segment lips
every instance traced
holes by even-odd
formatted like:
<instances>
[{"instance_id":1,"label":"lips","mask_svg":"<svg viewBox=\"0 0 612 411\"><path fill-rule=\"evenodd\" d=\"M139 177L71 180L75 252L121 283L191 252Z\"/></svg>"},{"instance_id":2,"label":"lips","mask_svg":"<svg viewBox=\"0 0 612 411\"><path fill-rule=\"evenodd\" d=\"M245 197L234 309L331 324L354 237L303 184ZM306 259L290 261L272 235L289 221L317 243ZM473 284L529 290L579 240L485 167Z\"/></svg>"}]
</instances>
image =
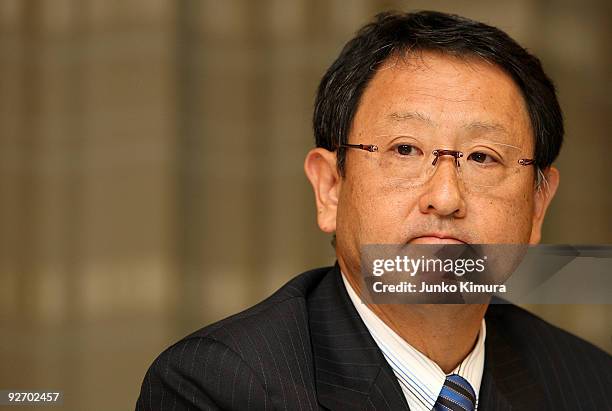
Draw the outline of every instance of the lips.
<instances>
[{"instance_id":1,"label":"lips","mask_svg":"<svg viewBox=\"0 0 612 411\"><path fill-rule=\"evenodd\" d=\"M439 233L427 233L412 239L408 244L466 244L466 242L459 239L449 234Z\"/></svg>"}]
</instances>

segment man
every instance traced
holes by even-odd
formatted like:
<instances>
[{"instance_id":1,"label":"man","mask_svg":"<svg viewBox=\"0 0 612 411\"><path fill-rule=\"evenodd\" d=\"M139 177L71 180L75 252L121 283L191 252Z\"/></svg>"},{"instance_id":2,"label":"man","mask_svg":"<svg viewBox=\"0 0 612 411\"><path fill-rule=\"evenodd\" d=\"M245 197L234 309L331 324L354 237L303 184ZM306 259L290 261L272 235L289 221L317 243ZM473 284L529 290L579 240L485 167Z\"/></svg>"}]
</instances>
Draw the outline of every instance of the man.
<instances>
[{"instance_id":1,"label":"man","mask_svg":"<svg viewBox=\"0 0 612 411\"><path fill-rule=\"evenodd\" d=\"M362 304L361 253L365 244L435 244L439 243L538 244L544 215L559 183L559 172L551 165L560 150L563 133L562 117L553 86L536 59L498 29L460 17L434 12L382 14L350 41L322 79L315 106L314 125L317 147L308 153L304 167L315 194L319 228L335 235L337 265L301 274L263 302L239 314L202 329L167 349L148 370L137 405L138 410L218 409L229 410L268 409L305 410L318 409L429 410L541 410L612 409L606 390L612 381L611 359L606 353L512 305L464 304Z\"/></svg>"}]
</instances>

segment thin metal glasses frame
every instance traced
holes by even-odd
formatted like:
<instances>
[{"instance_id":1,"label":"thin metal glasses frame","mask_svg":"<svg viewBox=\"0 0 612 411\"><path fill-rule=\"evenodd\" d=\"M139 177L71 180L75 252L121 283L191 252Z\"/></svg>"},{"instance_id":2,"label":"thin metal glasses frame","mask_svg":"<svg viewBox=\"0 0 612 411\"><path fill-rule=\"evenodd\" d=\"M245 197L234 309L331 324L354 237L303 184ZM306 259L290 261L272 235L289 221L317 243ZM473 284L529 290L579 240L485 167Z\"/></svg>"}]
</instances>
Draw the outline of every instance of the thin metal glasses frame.
<instances>
[{"instance_id":1,"label":"thin metal glasses frame","mask_svg":"<svg viewBox=\"0 0 612 411\"><path fill-rule=\"evenodd\" d=\"M458 151L454 150L442 149L437 149L432 151L432 153L435 157L432 163L434 167L437 163L439 158L446 155L451 156L454 158L456 166L460 167L459 159L463 157L465 153ZM370 152L378 152L378 146L369 144L350 144L342 144L338 147L347 148L352 148L364 150ZM535 164L535 159L522 158L518 160L518 164L525 166L531 165Z\"/></svg>"}]
</instances>

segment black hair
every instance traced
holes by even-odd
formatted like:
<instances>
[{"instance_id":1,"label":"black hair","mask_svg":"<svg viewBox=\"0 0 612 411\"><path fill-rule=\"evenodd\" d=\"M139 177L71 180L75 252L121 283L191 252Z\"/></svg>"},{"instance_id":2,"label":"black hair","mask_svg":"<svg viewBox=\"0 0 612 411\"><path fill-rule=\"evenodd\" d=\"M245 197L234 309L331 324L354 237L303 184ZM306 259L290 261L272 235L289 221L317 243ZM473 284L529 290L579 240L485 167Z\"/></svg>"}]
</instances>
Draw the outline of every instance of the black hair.
<instances>
[{"instance_id":1,"label":"black hair","mask_svg":"<svg viewBox=\"0 0 612 411\"><path fill-rule=\"evenodd\" d=\"M357 35L346 44L338 57L323 76L316 97L313 120L313 126L317 146L332 151L338 150L338 170L343 174L346 151L339 146L347 143L354 116L363 92L375 73L378 66L393 54L402 54L417 51L433 51L455 56L477 56L502 68L515 81L523 95L530 118L535 140L535 164L540 171L550 166L558 155L562 144L564 130L562 114L553 83L545 73L539 60L501 30L486 24L455 15L431 11L421 11L412 13L385 12L377 15L374 20L358 31Z\"/></svg>"}]
</instances>

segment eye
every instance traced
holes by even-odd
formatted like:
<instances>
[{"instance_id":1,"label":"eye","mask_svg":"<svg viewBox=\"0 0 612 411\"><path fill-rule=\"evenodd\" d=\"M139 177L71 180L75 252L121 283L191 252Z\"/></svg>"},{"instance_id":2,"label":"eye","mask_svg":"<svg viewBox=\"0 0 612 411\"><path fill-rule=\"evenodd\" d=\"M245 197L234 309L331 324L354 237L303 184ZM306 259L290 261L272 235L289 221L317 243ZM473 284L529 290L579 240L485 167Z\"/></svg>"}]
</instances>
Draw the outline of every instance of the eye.
<instances>
[{"instance_id":1,"label":"eye","mask_svg":"<svg viewBox=\"0 0 612 411\"><path fill-rule=\"evenodd\" d=\"M395 147L395 151L399 154L403 156L411 156L418 155L422 154L422 151L418 148L412 145L406 144L400 144Z\"/></svg>"},{"instance_id":2,"label":"eye","mask_svg":"<svg viewBox=\"0 0 612 411\"><path fill-rule=\"evenodd\" d=\"M480 152L475 152L473 153L472 153L468 156L468 160L471 160L481 164L484 164L497 163L497 160L492 156L491 155Z\"/></svg>"}]
</instances>

